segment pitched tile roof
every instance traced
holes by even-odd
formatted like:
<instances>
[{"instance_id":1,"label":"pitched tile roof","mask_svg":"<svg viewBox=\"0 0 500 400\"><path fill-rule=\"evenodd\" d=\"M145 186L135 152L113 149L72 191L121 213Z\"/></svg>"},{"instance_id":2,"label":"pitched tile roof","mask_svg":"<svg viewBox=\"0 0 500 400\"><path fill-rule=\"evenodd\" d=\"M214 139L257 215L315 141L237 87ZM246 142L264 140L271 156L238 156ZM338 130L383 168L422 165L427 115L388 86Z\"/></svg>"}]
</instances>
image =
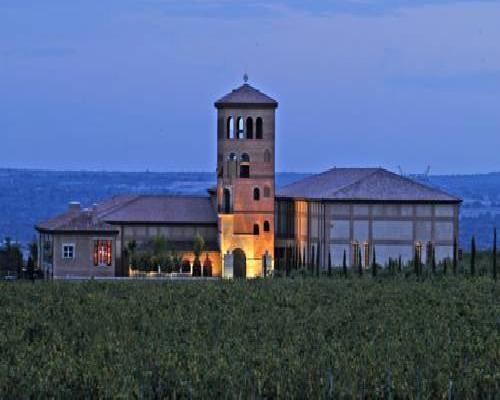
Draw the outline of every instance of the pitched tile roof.
<instances>
[{"instance_id":1,"label":"pitched tile roof","mask_svg":"<svg viewBox=\"0 0 500 400\"><path fill-rule=\"evenodd\" d=\"M108 222L119 223L172 223L213 224L217 224L217 215L209 196L195 196L141 195L134 198L117 207L113 208L101 214L100 218Z\"/></svg>"},{"instance_id":2,"label":"pitched tile roof","mask_svg":"<svg viewBox=\"0 0 500 400\"><path fill-rule=\"evenodd\" d=\"M215 107L219 108L239 106L249 105L254 106L259 106L276 108L278 105L277 101L256 89L247 83L243 84L243 85L222 97L222 98L215 102Z\"/></svg>"},{"instance_id":3,"label":"pitched tile roof","mask_svg":"<svg viewBox=\"0 0 500 400\"><path fill-rule=\"evenodd\" d=\"M112 223L141 223L172 224L182 223L197 224L217 224L217 216L209 197L179 196L160 195L156 196L148 195L119 195L96 205L92 209L78 210L69 210L54 218L36 225L36 229L48 231L69 231L116 232L117 228Z\"/></svg>"},{"instance_id":4,"label":"pitched tile roof","mask_svg":"<svg viewBox=\"0 0 500 400\"><path fill-rule=\"evenodd\" d=\"M460 202L461 200L438 189L424 185L381 168L334 168L322 173L305 178L282 188L277 192L277 197L348 201L401 201L406 202L411 201L420 202Z\"/></svg>"}]
</instances>

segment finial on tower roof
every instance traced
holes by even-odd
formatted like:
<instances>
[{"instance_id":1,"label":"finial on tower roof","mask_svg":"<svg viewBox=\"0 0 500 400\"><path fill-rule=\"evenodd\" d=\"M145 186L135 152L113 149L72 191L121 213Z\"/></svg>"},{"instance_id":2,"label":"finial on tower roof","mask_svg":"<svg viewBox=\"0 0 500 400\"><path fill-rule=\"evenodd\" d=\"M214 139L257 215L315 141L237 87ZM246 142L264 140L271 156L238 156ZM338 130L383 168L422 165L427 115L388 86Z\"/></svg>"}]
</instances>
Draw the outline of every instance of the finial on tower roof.
<instances>
[{"instance_id":1,"label":"finial on tower roof","mask_svg":"<svg viewBox=\"0 0 500 400\"><path fill-rule=\"evenodd\" d=\"M244 83L247 83L249 78L247 73L245 72L243 77Z\"/></svg>"}]
</instances>

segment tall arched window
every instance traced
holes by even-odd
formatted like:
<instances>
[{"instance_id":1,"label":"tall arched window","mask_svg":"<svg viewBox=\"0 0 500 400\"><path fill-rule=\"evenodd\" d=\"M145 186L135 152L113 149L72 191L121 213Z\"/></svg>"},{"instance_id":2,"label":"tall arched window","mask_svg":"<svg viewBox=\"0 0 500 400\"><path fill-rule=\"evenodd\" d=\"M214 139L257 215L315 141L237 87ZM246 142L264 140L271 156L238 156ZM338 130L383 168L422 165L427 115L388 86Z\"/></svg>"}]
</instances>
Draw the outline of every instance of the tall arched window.
<instances>
[{"instance_id":1,"label":"tall arched window","mask_svg":"<svg viewBox=\"0 0 500 400\"><path fill-rule=\"evenodd\" d=\"M231 194L229 189L227 188L225 188L223 192L223 196L222 211L225 213L230 213L231 209Z\"/></svg>"},{"instance_id":2,"label":"tall arched window","mask_svg":"<svg viewBox=\"0 0 500 400\"><path fill-rule=\"evenodd\" d=\"M250 178L250 164L249 166L250 159L249 155L247 153L243 153L241 156L240 171L240 178Z\"/></svg>"},{"instance_id":3,"label":"tall arched window","mask_svg":"<svg viewBox=\"0 0 500 400\"><path fill-rule=\"evenodd\" d=\"M253 229L253 233L254 235L258 235L260 234L259 230L259 226L258 224L254 224Z\"/></svg>"},{"instance_id":4,"label":"tall arched window","mask_svg":"<svg viewBox=\"0 0 500 400\"><path fill-rule=\"evenodd\" d=\"M264 162L266 163L270 163L271 161L271 153L267 148L264 153Z\"/></svg>"},{"instance_id":5,"label":"tall arched window","mask_svg":"<svg viewBox=\"0 0 500 400\"><path fill-rule=\"evenodd\" d=\"M244 124L243 119L242 117L238 117L237 120L237 138L240 139L244 139Z\"/></svg>"},{"instance_id":6,"label":"tall arched window","mask_svg":"<svg viewBox=\"0 0 500 400\"><path fill-rule=\"evenodd\" d=\"M253 139L253 119L250 117L249 116L246 120L246 138L249 139Z\"/></svg>"},{"instance_id":7,"label":"tall arched window","mask_svg":"<svg viewBox=\"0 0 500 400\"><path fill-rule=\"evenodd\" d=\"M264 197L268 198L269 197L271 196L271 191L269 186L265 186L264 189Z\"/></svg>"},{"instance_id":8,"label":"tall arched window","mask_svg":"<svg viewBox=\"0 0 500 400\"><path fill-rule=\"evenodd\" d=\"M256 120L256 139L262 139L263 137L263 121L261 117L258 117Z\"/></svg>"},{"instance_id":9,"label":"tall arched window","mask_svg":"<svg viewBox=\"0 0 500 400\"><path fill-rule=\"evenodd\" d=\"M270 225L269 221L265 221L264 224L264 230L265 232L269 232L270 230Z\"/></svg>"},{"instance_id":10,"label":"tall arched window","mask_svg":"<svg viewBox=\"0 0 500 400\"><path fill-rule=\"evenodd\" d=\"M234 137L234 120L232 116L231 116L227 118L226 129L227 139L233 139Z\"/></svg>"},{"instance_id":11,"label":"tall arched window","mask_svg":"<svg viewBox=\"0 0 500 400\"><path fill-rule=\"evenodd\" d=\"M258 188L254 188L253 195L253 197L255 201L259 201L260 199L260 189Z\"/></svg>"}]
</instances>

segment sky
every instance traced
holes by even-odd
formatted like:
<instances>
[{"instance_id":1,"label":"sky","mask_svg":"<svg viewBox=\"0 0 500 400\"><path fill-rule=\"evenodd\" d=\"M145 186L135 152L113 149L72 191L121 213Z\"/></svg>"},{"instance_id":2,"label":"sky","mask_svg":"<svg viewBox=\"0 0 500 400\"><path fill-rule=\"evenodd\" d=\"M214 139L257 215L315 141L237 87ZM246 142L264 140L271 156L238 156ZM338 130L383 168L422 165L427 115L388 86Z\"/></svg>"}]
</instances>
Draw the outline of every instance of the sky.
<instances>
[{"instance_id":1,"label":"sky","mask_svg":"<svg viewBox=\"0 0 500 400\"><path fill-rule=\"evenodd\" d=\"M215 171L216 158L216 112L213 102L243 83L243 73L248 72L250 84L278 100L276 158L278 171L316 172L333 167L382 167L406 173L422 173L429 167L432 174L479 173L500 170L500 1L406 0L153 0L0 0L0 167L78 170L173 171Z\"/></svg>"}]
</instances>

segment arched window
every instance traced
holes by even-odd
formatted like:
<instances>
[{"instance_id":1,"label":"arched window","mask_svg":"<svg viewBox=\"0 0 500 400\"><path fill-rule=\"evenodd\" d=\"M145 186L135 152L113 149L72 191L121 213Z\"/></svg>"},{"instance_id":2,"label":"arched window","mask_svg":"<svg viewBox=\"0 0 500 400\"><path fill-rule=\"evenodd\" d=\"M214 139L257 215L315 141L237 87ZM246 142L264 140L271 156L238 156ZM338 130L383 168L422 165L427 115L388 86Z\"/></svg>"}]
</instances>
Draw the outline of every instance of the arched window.
<instances>
[{"instance_id":1,"label":"arched window","mask_svg":"<svg viewBox=\"0 0 500 400\"><path fill-rule=\"evenodd\" d=\"M225 213L230 213L231 209L231 194L229 189L227 188L225 188L223 192L223 198L222 207L222 211Z\"/></svg>"},{"instance_id":2,"label":"arched window","mask_svg":"<svg viewBox=\"0 0 500 400\"><path fill-rule=\"evenodd\" d=\"M255 201L259 201L260 199L260 189L258 188L254 188L253 195L253 197Z\"/></svg>"},{"instance_id":3,"label":"arched window","mask_svg":"<svg viewBox=\"0 0 500 400\"><path fill-rule=\"evenodd\" d=\"M243 153L241 156L241 162L244 163L248 163L250 162L250 158L248 154L249 153Z\"/></svg>"},{"instance_id":4,"label":"arched window","mask_svg":"<svg viewBox=\"0 0 500 400\"><path fill-rule=\"evenodd\" d=\"M256 120L256 139L262 139L263 137L263 121L261 117L258 117Z\"/></svg>"},{"instance_id":5,"label":"arched window","mask_svg":"<svg viewBox=\"0 0 500 400\"><path fill-rule=\"evenodd\" d=\"M249 116L246 120L246 138L249 139L253 139L253 119L250 117Z\"/></svg>"},{"instance_id":6,"label":"arched window","mask_svg":"<svg viewBox=\"0 0 500 400\"><path fill-rule=\"evenodd\" d=\"M244 124L243 119L242 117L238 117L237 120L237 139L244 139Z\"/></svg>"},{"instance_id":7,"label":"arched window","mask_svg":"<svg viewBox=\"0 0 500 400\"><path fill-rule=\"evenodd\" d=\"M264 230L265 232L269 232L270 230L270 225L269 221L265 221L264 224Z\"/></svg>"},{"instance_id":8,"label":"arched window","mask_svg":"<svg viewBox=\"0 0 500 400\"><path fill-rule=\"evenodd\" d=\"M269 186L265 186L264 189L264 197L268 198L269 196L270 198L271 192L270 188Z\"/></svg>"},{"instance_id":9,"label":"arched window","mask_svg":"<svg viewBox=\"0 0 500 400\"><path fill-rule=\"evenodd\" d=\"M253 229L253 234L255 235L259 235L260 231L259 233L259 226L258 224L254 224Z\"/></svg>"},{"instance_id":10,"label":"arched window","mask_svg":"<svg viewBox=\"0 0 500 400\"><path fill-rule=\"evenodd\" d=\"M227 139L233 139L234 137L234 120L232 116L229 116L227 120L226 129Z\"/></svg>"},{"instance_id":11,"label":"arched window","mask_svg":"<svg viewBox=\"0 0 500 400\"><path fill-rule=\"evenodd\" d=\"M237 157L235 153L230 153L228 157L228 160L235 161L237 160Z\"/></svg>"},{"instance_id":12,"label":"arched window","mask_svg":"<svg viewBox=\"0 0 500 400\"><path fill-rule=\"evenodd\" d=\"M267 148L264 153L264 162L266 163L270 163L271 161L271 153Z\"/></svg>"}]
</instances>

